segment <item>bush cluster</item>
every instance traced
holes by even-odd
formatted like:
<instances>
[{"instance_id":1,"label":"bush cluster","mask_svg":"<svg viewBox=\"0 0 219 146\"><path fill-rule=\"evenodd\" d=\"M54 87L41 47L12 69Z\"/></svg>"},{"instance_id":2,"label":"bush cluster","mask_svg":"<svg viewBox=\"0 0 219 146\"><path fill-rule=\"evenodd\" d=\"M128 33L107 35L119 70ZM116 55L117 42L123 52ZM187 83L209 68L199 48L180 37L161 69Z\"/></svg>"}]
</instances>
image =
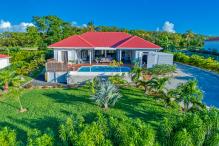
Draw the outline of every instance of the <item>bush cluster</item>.
<instances>
[{"instance_id":1,"label":"bush cluster","mask_svg":"<svg viewBox=\"0 0 219 146\"><path fill-rule=\"evenodd\" d=\"M219 145L219 122L219 118L218 111L215 109L210 109L209 111L205 111L194 113L189 113L177 118L178 119L170 119L164 118L159 127L159 132L158 137L160 142L164 145L171 145L176 146L180 145L181 146L185 145L190 146L215 146Z\"/></svg>"},{"instance_id":2,"label":"bush cluster","mask_svg":"<svg viewBox=\"0 0 219 146\"><path fill-rule=\"evenodd\" d=\"M191 65L203 68L209 70L217 72L219 72L219 62L211 58L207 58L207 59L202 56L196 55L189 56L183 53L175 53L174 55L174 59L175 61Z\"/></svg>"},{"instance_id":3,"label":"bush cluster","mask_svg":"<svg viewBox=\"0 0 219 146\"><path fill-rule=\"evenodd\" d=\"M164 75L170 73L172 73L176 71L176 66L174 65L162 64L160 65L156 65L152 68L148 69L148 73L150 74L157 75Z\"/></svg>"},{"instance_id":4,"label":"bush cluster","mask_svg":"<svg viewBox=\"0 0 219 146\"><path fill-rule=\"evenodd\" d=\"M127 117L113 117L99 112L95 113L89 113L88 115L84 116L75 115L75 116L67 118L67 120L60 125L58 129L54 132L48 129L45 133L42 133L37 130L36 129L27 134L28 137L26 142L17 140L15 131L10 130L7 128L3 128L0 132L0 140L1 144L10 145L16 145L20 144L32 146L43 146L62 145L69 146L73 145L80 146L96 146L100 145L113 146L113 145L118 146L130 145L137 146L155 146L153 145L162 146L176 146L180 145L195 146L193 145L202 146L217 146L219 143L219 115L217 109L211 109L208 111L203 111L194 113L190 113L179 115L178 114L178 118L167 117L163 119L158 127L158 129L154 129L151 125L139 119L131 119Z\"/></svg>"}]
</instances>

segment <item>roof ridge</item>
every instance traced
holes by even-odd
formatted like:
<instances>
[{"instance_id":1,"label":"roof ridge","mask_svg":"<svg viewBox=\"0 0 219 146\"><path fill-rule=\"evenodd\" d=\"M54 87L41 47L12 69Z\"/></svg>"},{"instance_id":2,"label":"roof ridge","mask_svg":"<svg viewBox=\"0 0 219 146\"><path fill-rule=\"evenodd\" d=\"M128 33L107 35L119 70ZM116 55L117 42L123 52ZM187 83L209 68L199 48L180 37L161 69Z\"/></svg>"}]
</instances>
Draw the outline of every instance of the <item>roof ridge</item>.
<instances>
[{"instance_id":1,"label":"roof ridge","mask_svg":"<svg viewBox=\"0 0 219 146\"><path fill-rule=\"evenodd\" d=\"M80 35L77 35L80 39L84 41L91 46L94 47L94 45L88 41Z\"/></svg>"},{"instance_id":2,"label":"roof ridge","mask_svg":"<svg viewBox=\"0 0 219 146\"><path fill-rule=\"evenodd\" d=\"M52 45L59 43L61 41L63 41L73 37L77 36L79 35L73 35L69 36L57 42L53 43L48 46L49 48L53 46Z\"/></svg>"},{"instance_id":3,"label":"roof ridge","mask_svg":"<svg viewBox=\"0 0 219 146\"><path fill-rule=\"evenodd\" d=\"M135 38L137 36L133 36L131 35L127 40L123 42L119 45L116 47L118 47L127 43L131 40Z\"/></svg>"}]
</instances>

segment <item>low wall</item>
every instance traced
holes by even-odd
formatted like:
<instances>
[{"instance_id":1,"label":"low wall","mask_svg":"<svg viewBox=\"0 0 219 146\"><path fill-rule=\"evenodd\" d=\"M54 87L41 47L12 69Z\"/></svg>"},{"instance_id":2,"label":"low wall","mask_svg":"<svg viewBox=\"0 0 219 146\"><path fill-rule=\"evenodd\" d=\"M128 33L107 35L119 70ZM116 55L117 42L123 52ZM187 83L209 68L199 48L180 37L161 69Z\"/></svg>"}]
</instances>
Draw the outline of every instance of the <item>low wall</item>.
<instances>
[{"instance_id":1,"label":"low wall","mask_svg":"<svg viewBox=\"0 0 219 146\"><path fill-rule=\"evenodd\" d=\"M65 83L67 82L67 72L46 72L45 77L46 81L49 82Z\"/></svg>"},{"instance_id":2,"label":"low wall","mask_svg":"<svg viewBox=\"0 0 219 146\"><path fill-rule=\"evenodd\" d=\"M73 72L69 72L67 76L68 76L67 79L67 83L70 84L78 84L85 83L85 82L93 79L94 78L99 76L104 77L104 76L107 77L117 75L124 75L125 79L128 81L130 80L129 73L115 72L77 72L71 71Z\"/></svg>"}]
</instances>

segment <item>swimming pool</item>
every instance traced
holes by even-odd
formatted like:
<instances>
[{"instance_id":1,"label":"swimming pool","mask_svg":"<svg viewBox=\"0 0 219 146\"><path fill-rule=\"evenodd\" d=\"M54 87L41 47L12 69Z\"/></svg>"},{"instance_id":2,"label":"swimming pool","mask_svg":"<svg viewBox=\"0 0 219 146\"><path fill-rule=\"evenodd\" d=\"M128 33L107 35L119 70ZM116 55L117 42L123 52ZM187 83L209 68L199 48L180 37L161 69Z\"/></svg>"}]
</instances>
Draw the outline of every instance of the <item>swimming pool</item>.
<instances>
[{"instance_id":1,"label":"swimming pool","mask_svg":"<svg viewBox=\"0 0 219 146\"><path fill-rule=\"evenodd\" d=\"M78 71L79 72L130 72L131 69L128 67L123 66L121 67L104 66L103 66L83 66L79 68Z\"/></svg>"}]
</instances>

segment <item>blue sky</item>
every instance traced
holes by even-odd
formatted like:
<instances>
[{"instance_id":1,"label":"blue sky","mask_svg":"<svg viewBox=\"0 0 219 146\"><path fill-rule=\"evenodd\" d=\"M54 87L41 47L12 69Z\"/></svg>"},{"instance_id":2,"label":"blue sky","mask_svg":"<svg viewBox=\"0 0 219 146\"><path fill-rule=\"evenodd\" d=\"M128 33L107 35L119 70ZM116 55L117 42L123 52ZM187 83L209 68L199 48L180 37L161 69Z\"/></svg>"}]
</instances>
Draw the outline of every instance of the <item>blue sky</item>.
<instances>
[{"instance_id":1,"label":"blue sky","mask_svg":"<svg viewBox=\"0 0 219 146\"><path fill-rule=\"evenodd\" d=\"M69 22L76 22L80 26L91 20L97 25L102 25L115 26L132 29L157 30L163 31L163 26L165 31L174 31L182 33L190 29L197 33L211 35L219 35L219 13L218 8L219 4L219 0L91 0L93 1L84 0L80 1L68 0L10 0L6 1L1 1L0 18L0 29L5 26L12 27L16 30L27 25L31 22L32 16L56 15Z\"/></svg>"}]
</instances>

